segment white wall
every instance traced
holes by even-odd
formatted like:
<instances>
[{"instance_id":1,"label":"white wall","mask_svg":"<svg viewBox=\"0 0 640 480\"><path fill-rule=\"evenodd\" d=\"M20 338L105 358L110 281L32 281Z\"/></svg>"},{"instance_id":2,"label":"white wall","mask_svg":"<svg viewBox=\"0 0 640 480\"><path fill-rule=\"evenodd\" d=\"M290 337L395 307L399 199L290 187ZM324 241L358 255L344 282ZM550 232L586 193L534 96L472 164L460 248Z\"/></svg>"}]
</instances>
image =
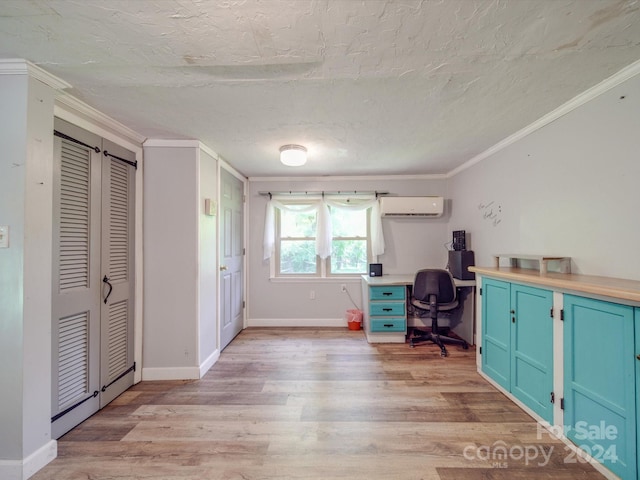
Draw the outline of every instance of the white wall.
<instances>
[{"instance_id":1,"label":"white wall","mask_svg":"<svg viewBox=\"0 0 640 480\"><path fill-rule=\"evenodd\" d=\"M25 171L26 155L27 93L28 85L27 76L6 75L0 77L0 102L3 114L0 118L0 142L3 146L3 154L0 158L0 224L10 226L10 249L0 249L0 363L14 368L0 368L1 402L0 417L3 433L0 437L0 459L22 459L22 437L23 325L23 314L24 222Z\"/></svg>"},{"instance_id":2,"label":"white wall","mask_svg":"<svg viewBox=\"0 0 640 480\"><path fill-rule=\"evenodd\" d=\"M25 477L56 456L55 442L51 440L50 414L51 410L51 328L50 320L52 251L52 220L51 201L52 197L53 115L54 90L38 81L30 78L25 74L0 75L0 142L4 151L0 161L0 224L10 226L9 248L0 250L0 361L3 366L0 370L0 423L2 427L0 438L0 459L9 462L0 462L0 477L9 479Z\"/></svg>"},{"instance_id":3,"label":"white wall","mask_svg":"<svg viewBox=\"0 0 640 480\"><path fill-rule=\"evenodd\" d=\"M216 202L218 197L217 160L207 152L200 150L199 159L199 227L199 328L198 336L199 344L199 365L208 364L214 359L210 358L216 354L218 341L217 312L217 290L218 280L217 257L217 216L208 216L204 214L205 198Z\"/></svg>"},{"instance_id":4,"label":"white wall","mask_svg":"<svg viewBox=\"0 0 640 480\"><path fill-rule=\"evenodd\" d=\"M449 195L453 200L453 211L449 226L451 230L466 229L471 239L469 247L476 252L476 265L492 265L492 253L525 253L569 256L573 258L572 272L640 280L640 249L636 248L640 243L640 134L640 76L636 76L581 106L550 124L453 177L449 182Z\"/></svg>"},{"instance_id":5,"label":"white wall","mask_svg":"<svg viewBox=\"0 0 640 480\"><path fill-rule=\"evenodd\" d=\"M144 306L143 380L200 378L216 360L218 355L217 300L217 216L204 215L204 198L217 199L217 159L202 148L198 141L176 141L150 140L144 144L145 164L144 191L145 216L144 220L145 272Z\"/></svg>"},{"instance_id":6,"label":"white wall","mask_svg":"<svg viewBox=\"0 0 640 480\"><path fill-rule=\"evenodd\" d=\"M198 306L197 295L198 273L198 233L199 211L197 146L176 147L150 146L147 141L144 146L145 166L144 189L144 243L145 257L144 274L143 379L172 378L194 378L198 363L197 351Z\"/></svg>"},{"instance_id":7,"label":"white wall","mask_svg":"<svg viewBox=\"0 0 640 480\"><path fill-rule=\"evenodd\" d=\"M289 282L269 280L269 261L263 261L263 240L265 209L268 197L258 195L262 191L386 191L394 195L445 195L446 180L439 178L390 178L369 179L293 179L270 181L263 179L250 179L248 199L248 325L280 325L293 323L282 320L293 320L295 325L333 325L343 321L345 309L354 308L348 296L340 292L340 284L344 282L358 307L362 308L359 277L348 280L309 280ZM448 233L448 211L441 219L383 219L383 229L387 248L385 254L379 257L385 274L413 272L417 266L446 266L447 254L444 246ZM311 289L315 294L315 299L309 299Z\"/></svg>"}]
</instances>

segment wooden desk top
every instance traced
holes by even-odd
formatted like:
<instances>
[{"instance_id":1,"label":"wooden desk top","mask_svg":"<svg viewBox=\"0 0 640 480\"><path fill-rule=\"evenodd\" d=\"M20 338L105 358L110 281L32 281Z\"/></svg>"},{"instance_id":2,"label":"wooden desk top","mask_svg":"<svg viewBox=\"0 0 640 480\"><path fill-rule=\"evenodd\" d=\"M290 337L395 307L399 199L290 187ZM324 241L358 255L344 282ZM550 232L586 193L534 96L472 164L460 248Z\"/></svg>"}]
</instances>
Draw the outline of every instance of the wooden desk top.
<instances>
[{"instance_id":1,"label":"wooden desk top","mask_svg":"<svg viewBox=\"0 0 640 480\"><path fill-rule=\"evenodd\" d=\"M541 273L536 270L504 267L497 268L493 267L486 267L470 266L469 270L479 275L500 279L522 282L560 290L609 297L613 299L640 303L640 281L600 276L560 273Z\"/></svg>"},{"instance_id":2,"label":"wooden desk top","mask_svg":"<svg viewBox=\"0 0 640 480\"><path fill-rule=\"evenodd\" d=\"M375 286L376 285L384 286L395 285L413 285L415 277L415 273L413 274L405 274L385 275L377 277L371 277L367 275L361 275L367 284ZM476 285L475 280L462 280L454 278L454 282L457 287L472 287Z\"/></svg>"}]
</instances>

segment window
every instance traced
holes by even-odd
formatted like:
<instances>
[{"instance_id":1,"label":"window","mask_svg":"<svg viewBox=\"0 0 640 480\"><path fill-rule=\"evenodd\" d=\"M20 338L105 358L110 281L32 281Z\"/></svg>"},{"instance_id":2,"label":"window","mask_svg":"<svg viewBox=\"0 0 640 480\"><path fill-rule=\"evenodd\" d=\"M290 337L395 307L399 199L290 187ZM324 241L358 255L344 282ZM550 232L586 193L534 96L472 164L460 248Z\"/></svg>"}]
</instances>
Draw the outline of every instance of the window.
<instances>
[{"instance_id":1,"label":"window","mask_svg":"<svg viewBox=\"0 0 640 480\"><path fill-rule=\"evenodd\" d=\"M346 275L358 275L366 273L368 262L368 253L371 249L370 244L367 208L356 210L330 207L330 213L332 229L331 254L327 259L320 259L316 254L317 211L308 211L307 206L301 206L301 211L278 209L276 215L276 276L305 276L322 277Z\"/></svg>"},{"instance_id":2,"label":"window","mask_svg":"<svg viewBox=\"0 0 640 480\"><path fill-rule=\"evenodd\" d=\"M368 261L368 240L367 210L348 210L332 207L330 211L333 230L329 270L331 274L344 274L357 275L366 273Z\"/></svg>"},{"instance_id":3,"label":"window","mask_svg":"<svg viewBox=\"0 0 640 480\"><path fill-rule=\"evenodd\" d=\"M316 237L316 212L301 212L285 210L279 210L279 256L279 273L283 275L317 275L319 264L315 251Z\"/></svg>"}]
</instances>

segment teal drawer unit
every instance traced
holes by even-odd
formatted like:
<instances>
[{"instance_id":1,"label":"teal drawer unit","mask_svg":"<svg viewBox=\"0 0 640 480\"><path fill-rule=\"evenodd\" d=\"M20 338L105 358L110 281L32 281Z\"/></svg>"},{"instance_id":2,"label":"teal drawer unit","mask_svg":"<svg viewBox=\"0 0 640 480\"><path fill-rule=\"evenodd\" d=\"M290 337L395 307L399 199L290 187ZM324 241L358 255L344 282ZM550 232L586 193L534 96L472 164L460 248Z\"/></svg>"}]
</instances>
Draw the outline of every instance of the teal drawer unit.
<instances>
[{"instance_id":1,"label":"teal drawer unit","mask_svg":"<svg viewBox=\"0 0 640 480\"><path fill-rule=\"evenodd\" d=\"M369 286L369 300L370 332L388 332L401 333L406 332L406 288L404 285L396 286Z\"/></svg>"},{"instance_id":2,"label":"teal drawer unit","mask_svg":"<svg viewBox=\"0 0 640 480\"><path fill-rule=\"evenodd\" d=\"M636 435L640 433L637 429L636 396L637 352L634 337L638 337L637 326L638 318L634 318L634 307L578 296L564 295L564 423L568 438L623 479L637 479Z\"/></svg>"}]
</instances>

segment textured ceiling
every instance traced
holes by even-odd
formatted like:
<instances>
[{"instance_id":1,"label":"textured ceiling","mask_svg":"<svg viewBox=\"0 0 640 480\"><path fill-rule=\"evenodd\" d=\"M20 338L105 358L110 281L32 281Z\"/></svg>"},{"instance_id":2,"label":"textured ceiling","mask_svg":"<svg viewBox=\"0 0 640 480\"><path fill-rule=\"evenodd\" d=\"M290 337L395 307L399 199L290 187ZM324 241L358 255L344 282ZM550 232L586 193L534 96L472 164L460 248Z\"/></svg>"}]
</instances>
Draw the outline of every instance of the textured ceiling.
<instances>
[{"instance_id":1,"label":"textured ceiling","mask_svg":"<svg viewBox=\"0 0 640 480\"><path fill-rule=\"evenodd\" d=\"M640 58L640 3L636 0L395 0L264 0L260 1L168 0L0 0L0 58L25 58L73 85L71 94L150 139L199 139L247 176L432 174L446 173ZM304 167L284 167L278 163L278 147L292 142L307 146L310 160Z\"/></svg>"}]
</instances>

